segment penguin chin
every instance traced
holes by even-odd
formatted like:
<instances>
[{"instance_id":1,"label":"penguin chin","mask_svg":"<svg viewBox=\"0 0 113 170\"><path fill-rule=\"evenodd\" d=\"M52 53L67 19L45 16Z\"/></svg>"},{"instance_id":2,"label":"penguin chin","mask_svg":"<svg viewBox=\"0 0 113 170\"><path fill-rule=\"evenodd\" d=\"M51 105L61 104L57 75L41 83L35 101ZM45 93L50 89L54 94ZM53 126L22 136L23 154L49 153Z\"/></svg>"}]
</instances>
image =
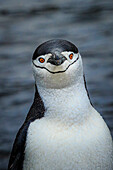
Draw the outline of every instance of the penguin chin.
<instances>
[{"instance_id":1,"label":"penguin chin","mask_svg":"<svg viewBox=\"0 0 113 170\"><path fill-rule=\"evenodd\" d=\"M50 71L50 68L52 72L61 71L58 73L52 74L51 72L46 69L36 68L33 64L32 66L35 79L37 86L39 86L45 88L50 88L59 89L72 86L76 82L77 82L78 78L79 80L82 75L83 77L83 74L82 61L80 57L79 60L71 65L69 66L70 65L65 62L65 66L64 64L61 66L53 66L48 68ZM65 68L69 67L68 68L68 69Z\"/></svg>"}]
</instances>

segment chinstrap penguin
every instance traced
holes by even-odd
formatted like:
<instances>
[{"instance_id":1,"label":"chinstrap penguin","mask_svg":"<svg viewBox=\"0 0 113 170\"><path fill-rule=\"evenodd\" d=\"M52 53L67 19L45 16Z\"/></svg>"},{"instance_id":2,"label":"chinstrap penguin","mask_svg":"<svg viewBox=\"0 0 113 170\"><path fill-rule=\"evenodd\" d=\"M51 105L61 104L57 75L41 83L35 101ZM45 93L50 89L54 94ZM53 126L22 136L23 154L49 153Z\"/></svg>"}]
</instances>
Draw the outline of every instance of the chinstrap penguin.
<instances>
[{"instance_id":1,"label":"chinstrap penguin","mask_svg":"<svg viewBox=\"0 0 113 170\"><path fill-rule=\"evenodd\" d=\"M35 51L32 60L32 64L33 72L35 79L35 94L34 101L31 107L24 123L17 134L13 147L9 161L8 170L98 170L113 170L113 144L111 136L108 128L103 119L100 115L93 107L90 101L88 93L86 87L83 71L82 61L81 56L76 46L69 41L57 39L48 41L40 45Z\"/></svg>"}]
</instances>

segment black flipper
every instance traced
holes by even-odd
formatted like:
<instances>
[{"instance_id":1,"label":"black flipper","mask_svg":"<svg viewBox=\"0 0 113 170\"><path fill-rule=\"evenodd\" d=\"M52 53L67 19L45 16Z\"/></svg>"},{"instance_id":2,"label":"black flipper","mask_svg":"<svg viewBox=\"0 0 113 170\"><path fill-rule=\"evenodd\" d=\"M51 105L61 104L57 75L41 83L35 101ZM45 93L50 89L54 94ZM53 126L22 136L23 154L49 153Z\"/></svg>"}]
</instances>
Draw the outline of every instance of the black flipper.
<instances>
[{"instance_id":1,"label":"black flipper","mask_svg":"<svg viewBox=\"0 0 113 170\"><path fill-rule=\"evenodd\" d=\"M31 107L24 123L18 132L14 143L13 146L13 147L10 158L8 168L8 170L22 170L23 168L24 154L26 141L27 133L28 128L31 122L32 122L36 119L39 119L45 116L44 115L45 110L43 102L39 94L36 85L35 88L36 89L34 101Z\"/></svg>"}]
</instances>

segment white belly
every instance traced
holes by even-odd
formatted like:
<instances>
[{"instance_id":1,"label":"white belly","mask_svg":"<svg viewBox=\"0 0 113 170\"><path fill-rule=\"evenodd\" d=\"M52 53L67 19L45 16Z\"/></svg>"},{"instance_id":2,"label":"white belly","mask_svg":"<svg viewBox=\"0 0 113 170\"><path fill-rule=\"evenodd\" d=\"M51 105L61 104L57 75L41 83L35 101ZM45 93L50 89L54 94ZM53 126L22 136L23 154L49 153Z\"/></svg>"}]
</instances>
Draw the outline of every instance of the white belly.
<instances>
[{"instance_id":1,"label":"white belly","mask_svg":"<svg viewBox=\"0 0 113 170\"><path fill-rule=\"evenodd\" d=\"M113 160L112 156L113 152L113 148L112 141L109 131L102 118L98 115L92 116L81 124L77 125L76 124L70 125L64 125L63 123L48 119L44 118L37 120L30 124L28 131L25 152L25 157L23 169L26 170L98 170L113 170L113 166L112 164Z\"/></svg>"}]
</instances>

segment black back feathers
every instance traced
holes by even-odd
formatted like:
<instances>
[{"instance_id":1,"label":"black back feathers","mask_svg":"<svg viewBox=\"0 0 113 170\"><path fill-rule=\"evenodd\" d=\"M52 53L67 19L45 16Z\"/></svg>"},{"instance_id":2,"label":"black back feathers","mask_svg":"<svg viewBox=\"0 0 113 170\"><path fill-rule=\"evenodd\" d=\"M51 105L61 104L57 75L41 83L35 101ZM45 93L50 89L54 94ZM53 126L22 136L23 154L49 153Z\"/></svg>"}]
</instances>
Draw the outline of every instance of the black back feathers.
<instances>
[{"instance_id":1,"label":"black back feathers","mask_svg":"<svg viewBox=\"0 0 113 170\"><path fill-rule=\"evenodd\" d=\"M43 55L50 53L54 53L55 51L59 51L60 53L64 51L71 51L75 53L78 53L78 49L75 45L70 42L66 40L58 39L52 39L54 40L50 40L46 42L45 42L38 47L37 48L34 53L33 56L33 58L31 59L35 60L38 56Z\"/></svg>"}]
</instances>

